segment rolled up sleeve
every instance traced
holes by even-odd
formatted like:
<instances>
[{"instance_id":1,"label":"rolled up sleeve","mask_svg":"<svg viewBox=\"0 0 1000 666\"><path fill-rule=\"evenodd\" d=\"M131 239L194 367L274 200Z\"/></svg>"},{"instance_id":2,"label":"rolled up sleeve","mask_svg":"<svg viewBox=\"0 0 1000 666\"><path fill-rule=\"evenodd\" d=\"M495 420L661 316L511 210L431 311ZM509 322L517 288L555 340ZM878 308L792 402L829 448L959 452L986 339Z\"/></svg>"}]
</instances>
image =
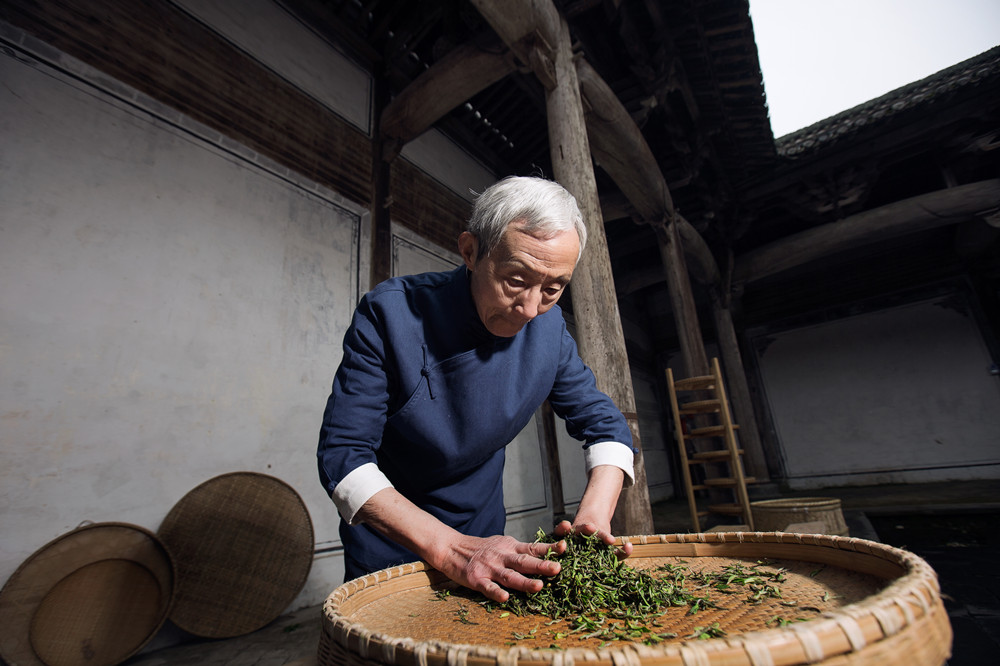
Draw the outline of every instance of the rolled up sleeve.
<instances>
[{"instance_id":1,"label":"rolled up sleeve","mask_svg":"<svg viewBox=\"0 0 1000 666\"><path fill-rule=\"evenodd\" d=\"M586 470L588 474L595 467L602 465L610 465L622 469L625 474L624 487L628 487L634 485L634 454L630 446L618 442L607 441L595 443L584 450Z\"/></svg>"},{"instance_id":2,"label":"rolled up sleeve","mask_svg":"<svg viewBox=\"0 0 1000 666\"><path fill-rule=\"evenodd\" d=\"M366 463L349 472L336 486L331 496L338 511L345 521L352 526L363 522L356 519L358 512L365 503L378 492L393 485L375 463Z\"/></svg>"}]
</instances>

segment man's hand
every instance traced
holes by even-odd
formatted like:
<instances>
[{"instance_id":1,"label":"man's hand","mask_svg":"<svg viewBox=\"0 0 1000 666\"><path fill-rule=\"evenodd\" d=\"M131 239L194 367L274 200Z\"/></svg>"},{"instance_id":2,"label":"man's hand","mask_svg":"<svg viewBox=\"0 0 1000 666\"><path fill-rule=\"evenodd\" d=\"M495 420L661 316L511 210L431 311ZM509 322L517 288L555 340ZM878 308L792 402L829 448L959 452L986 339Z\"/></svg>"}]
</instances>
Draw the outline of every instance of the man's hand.
<instances>
[{"instance_id":1,"label":"man's hand","mask_svg":"<svg viewBox=\"0 0 1000 666\"><path fill-rule=\"evenodd\" d=\"M601 465L592 469L589 475L588 483L573 522L563 521L555 527L555 534L561 538L575 532L590 535L597 534L606 545L614 545L615 539L611 532L610 525L622 485L624 474L620 469L607 465ZM619 557L629 557L633 550L632 543L624 543L619 551Z\"/></svg>"},{"instance_id":2,"label":"man's hand","mask_svg":"<svg viewBox=\"0 0 1000 666\"><path fill-rule=\"evenodd\" d=\"M490 599L499 602L505 602L509 597L509 590L528 592L538 592L543 588L543 582L538 576L552 577L560 572L559 562L541 559L550 551L560 554L565 552L566 544L563 540L555 544L547 543L524 543L508 536L495 536L484 538L460 535L453 543L448 544L439 562L430 562L430 564L461 585L480 592Z\"/></svg>"},{"instance_id":3,"label":"man's hand","mask_svg":"<svg viewBox=\"0 0 1000 666\"><path fill-rule=\"evenodd\" d=\"M609 525L600 526L594 522L589 522L585 519L581 520L578 515L572 524L565 519L555 526L554 533L558 538L563 538L571 534L578 533L590 536L591 535L597 534L601 541L610 546L614 545L616 540L611 533ZM622 544L617 554L621 559L629 557L633 550L633 545L627 542Z\"/></svg>"},{"instance_id":4,"label":"man's hand","mask_svg":"<svg viewBox=\"0 0 1000 666\"><path fill-rule=\"evenodd\" d=\"M486 538L464 535L441 522L409 501L394 488L386 488L375 494L364 504L359 512L361 518L372 527L410 550L430 565L461 585L479 591L492 600L500 602L506 601L509 595L506 589L537 593L542 587L544 582L532 576L555 576L561 568L557 562L541 559L551 550L558 554L565 552L566 544L524 543L507 536L494 536Z\"/></svg>"},{"instance_id":5,"label":"man's hand","mask_svg":"<svg viewBox=\"0 0 1000 666\"><path fill-rule=\"evenodd\" d=\"M508 536L476 537L465 535L445 525L412 503L393 488L385 488L374 495L359 509L359 517L372 527L409 550L459 584L478 591L494 601L502 602L509 598L508 590L538 592L544 584L537 576L555 576L561 567L557 562L542 559L551 549L557 554L565 553L566 545L563 540L555 544L524 543ZM572 525L566 521L556 527L556 535L560 537L575 531L587 534L598 534L605 543L612 545L615 541L610 531L610 523L625 474L617 467L602 465L591 469L587 486ZM625 558L632 553L632 544L624 544L618 553Z\"/></svg>"}]
</instances>

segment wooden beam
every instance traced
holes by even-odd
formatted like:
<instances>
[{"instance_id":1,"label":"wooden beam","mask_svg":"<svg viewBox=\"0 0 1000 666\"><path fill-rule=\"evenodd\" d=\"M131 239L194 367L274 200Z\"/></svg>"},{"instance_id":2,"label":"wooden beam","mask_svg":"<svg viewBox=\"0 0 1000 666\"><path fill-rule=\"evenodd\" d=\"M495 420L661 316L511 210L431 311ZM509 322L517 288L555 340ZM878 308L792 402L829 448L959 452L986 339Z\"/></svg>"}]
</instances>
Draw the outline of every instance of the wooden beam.
<instances>
[{"instance_id":1,"label":"wooden beam","mask_svg":"<svg viewBox=\"0 0 1000 666\"><path fill-rule=\"evenodd\" d=\"M497 0L471 0L471 2L494 30L509 47L517 53L522 62L529 63L525 46L536 36L546 43L550 50L554 48L560 37L562 19L552 0L511 0L504 2Z\"/></svg>"},{"instance_id":2,"label":"wooden beam","mask_svg":"<svg viewBox=\"0 0 1000 666\"><path fill-rule=\"evenodd\" d=\"M613 92L584 58L575 59L581 95L586 101L586 127L590 149L594 157L616 183L645 222L659 225L672 218L676 219L685 250L693 260L693 274L699 281L709 284L718 284L720 275L717 262L701 235L688 221L675 212L668 188L657 163L641 132ZM493 0L473 0L473 4L520 59L529 64L543 83L552 76L548 52L554 43L559 16L551 2L531 2L524 0L506 6Z\"/></svg>"},{"instance_id":3,"label":"wooden beam","mask_svg":"<svg viewBox=\"0 0 1000 666\"><path fill-rule=\"evenodd\" d=\"M397 155L404 145L424 132L449 112L489 86L505 77L516 69L514 59L508 51L488 52L470 43L455 48L437 63L425 71L387 105L381 116L380 126L384 141L382 159L390 161Z\"/></svg>"},{"instance_id":4,"label":"wooden beam","mask_svg":"<svg viewBox=\"0 0 1000 666\"><path fill-rule=\"evenodd\" d=\"M882 240L937 227L954 224L967 218L1000 206L1000 179L991 179L925 194L893 203L789 236L746 253L737 259L733 283L745 284L801 265L828 255Z\"/></svg>"},{"instance_id":5,"label":"wooden beam","mask_svg":"<svg viewBox=\"0 0 1000 666\"><path fill-rule=\"evenodd\" d=\"M694 262L688 265L691 275L700 282L707 285L720 285L721 276L719 268L714 256L701 234L684 218L677 213L674 217L677 224L678 233L683 242L683 251Z\"/></svg>"},{"instance_id":6,"label":"wooden beam","mask_svg":"<svg viewBox=\"0 0 1000 666\"><path fill-rule=\"evenodd\" d=\"M596 161L609 175L645 222L655 225L664 223L670 219L676 219L685 251L692 260L692 275L701 283L718 284L720 276L718 265L703 238L693 226L675 211L669 189L649 146L639 129L610 87L585 59L577 59L577 71L582 93L587 103L586 121L591 150Z\"/></svg>"},{"instance_id":7,"label":"wooden beam","mask_svg":"<svg viewBox=\"0 0 1000 666\"><path fill-rule=\"evenodd\" d=\"M586 124L591 150L596 161L611 177L635 208L641 218L649 223L659 223L674 212L672 198L653 154L641 132L616 95L587 61L581 58L576 63L581 92L587 103Z\"/></svg>"}]
</instances>

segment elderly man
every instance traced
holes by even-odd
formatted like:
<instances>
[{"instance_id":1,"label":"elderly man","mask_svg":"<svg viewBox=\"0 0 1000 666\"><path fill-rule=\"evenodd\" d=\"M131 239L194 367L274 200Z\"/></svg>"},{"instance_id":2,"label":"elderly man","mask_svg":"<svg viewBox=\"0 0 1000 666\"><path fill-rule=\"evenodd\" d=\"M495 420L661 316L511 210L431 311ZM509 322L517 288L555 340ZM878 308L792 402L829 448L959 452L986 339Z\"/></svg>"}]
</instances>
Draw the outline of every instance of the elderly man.
<instances>
[{"instance_id":1,"label":"elderly man","mask_svg":"<svg viewBox=\"0 0 1000 666\"><path fill-rule=\"evenodd\" d=\"M458 237L458 248L464 264L454 271L389 279L363 297L344 339L344 353L324 415L318 450L320 478L340 513L347 579L420 558L458 583L504 602L509 590L538 591L543 584L537 577L558 574L559 563L542 559L551 546L523 543L502 535L505 523L502 484L504 450L546 398L565 422L570 435L583 441L588 481L575 518L557 525L556 534L598 533L606 543L614 543L609 526L623 483L631 483L634 450L626 420L608 397L597 389L592 372L583 364L556 303L567 286L586 242L586 230L575 199L558 184L538 178L508 177L478 196L467 230Z\"/></svg>"}]
</instances>

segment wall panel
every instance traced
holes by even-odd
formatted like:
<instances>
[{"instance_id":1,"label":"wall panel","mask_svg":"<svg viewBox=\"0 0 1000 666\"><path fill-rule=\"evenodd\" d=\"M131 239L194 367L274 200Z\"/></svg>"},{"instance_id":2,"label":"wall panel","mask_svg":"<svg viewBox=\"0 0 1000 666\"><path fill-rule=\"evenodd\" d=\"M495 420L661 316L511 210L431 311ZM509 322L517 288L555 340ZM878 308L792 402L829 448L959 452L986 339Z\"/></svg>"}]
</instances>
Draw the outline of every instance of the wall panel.
<instances>
[{"instance_id":1,"label":"wall panel","mask_svg":"<svg viewBox=\"0 0 1000 666\"><path fill-rule=\"evenodd\" d=\"M1000 464L1000 378L990 374L991 359L964 294L955 294L839 319L811 326L758 335L754 344L791 486L820 488L822 484L900 483L994 477Z\"/></svg>"},{"instance_id":2,"label":"wall panel","mask_svg":"<svg viewBox=\"0 0 1000 666\"><path fill-rule=\"evenodd\" d=\"M0 318L4 381L0 386L5 438L0 454L0 578L5 578L32 550L83 521L120 520L156 529L173 504L197 484L220 473L244 469L272 474L291 484L307 500L320 548L336 543L336 527L331 504L317 481L315 449L324 400L340 355L340 342L357 298L361 214L352 204L249 151L226 144L206 128L174 114L136 93L124 99L88 82L103 79L78 63L70 76L9 43L0 59L0 142L5 146L0 164ZM315 585L307 602L316 603L330 590L327 580Z\"/></svg>"}]
</instances>

